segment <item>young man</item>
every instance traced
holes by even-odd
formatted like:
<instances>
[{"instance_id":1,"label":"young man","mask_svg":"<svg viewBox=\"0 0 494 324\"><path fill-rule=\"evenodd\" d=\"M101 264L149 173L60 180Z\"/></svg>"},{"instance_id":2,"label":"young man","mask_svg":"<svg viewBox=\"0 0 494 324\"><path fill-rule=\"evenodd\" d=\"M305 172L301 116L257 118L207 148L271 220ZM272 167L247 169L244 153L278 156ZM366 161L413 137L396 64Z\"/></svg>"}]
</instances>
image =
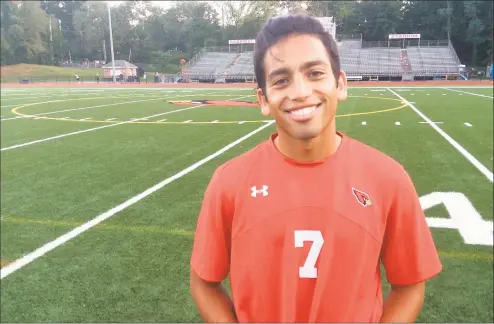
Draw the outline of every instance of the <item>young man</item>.
<instances>
[{"instance_id":1,"label":"young man","mask_svg":"<svg viewBox=\"0 0 494 324\"><path fill-rule=\"evenodd\" d=\"M258 83L257 96L263 114L273 116L278 131L267 140L248 152L222 165L216 170L206 191L198 221L191 261L191 293L204 320L208 322L415 322L423 303L425 282L443 269L412 182L404 168L389 157L337 131L335 123L337 103L347 98L346 75L341 71L336 43L316 19L305 16L286 16L269 20L258 35L254 54L255 72ZM382 262L392 289L383 302L380 272ZM233 301L229 298L221 283L229 274Z\"/></svg>"}]
</instances>

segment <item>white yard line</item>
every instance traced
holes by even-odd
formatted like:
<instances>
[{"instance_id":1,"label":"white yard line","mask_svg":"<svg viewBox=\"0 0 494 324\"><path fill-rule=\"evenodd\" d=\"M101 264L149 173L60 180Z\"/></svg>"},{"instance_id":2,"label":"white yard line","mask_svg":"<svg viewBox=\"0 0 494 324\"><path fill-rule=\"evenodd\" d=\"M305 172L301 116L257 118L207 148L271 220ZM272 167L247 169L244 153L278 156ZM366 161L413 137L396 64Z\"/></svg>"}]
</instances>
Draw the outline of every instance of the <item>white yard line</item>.
<instances>
[{"instance_id":1,"label":"white yard line","mask_svg":"<svg viewBox=\"0 0 494 324\"><path fill-rule=\"evenodd\" d=\"M102 129L130 123L147 118L151 118L155 117L188 110L198 108L206 105L202 104L195 106L174 110L170 111L149 116L132 119L128 121L121 122L102 126L96 127L74 132L63 134L42 139L20 144L7 147L0 149L1 152L5 151L18 148L40 143L52 140L66 137L79 134L90 132ZM247 97L253 96L252 94L246 96L238 97L230 100L235 100Z\"/></svg>"},{"instance_id":2,"label":"white yard line","mask_svg":"<svg viewBox=\"0 0 494 324\"><path fill-rule=\"evenodd\" d=\"M1 121L5 121L19 119L31 118L34 116L38 116L54 114L64 112L81 110L97 108L111 106L127 104L133 103L140 102L150 101L164 99L162 98L153 98L151 99L145 99L132 101L128 101L116 103L100 105L83 107L63 110L49 112L30 115L28 116L18 116L10 118L4 119ZM49 101L52 102L63 102L67 100L56 100L54 101ZM24 105L16 105L19 106L26 106L26 107L33 104L28 104Z\"/></svg>"},{"instance_id":3,"label":"white yard line","mask_svg":"<svg viewBox=\"0 0 494 324\"><path fill-rule=\"evenodd\" d=\"M132 103L149 101L158 100L168 99L171 97L157 97L159 98L154 97L154 98L129 101L101 105L81 107L79 108L68 109L49 112L30 115L28 116L18 116L10 118L2 119L1 121L15 120L17 119L30 118L34 116L39 116L65 112L81 110L97 108L118 105L128 104ZM59 99L61 100L56 100L44 102L28 103L29 104L16 105L14 106L22 107L26 107L40 104L58 102L64 102L69 100ZM213 96L218 94L214 93L204 94L203 95ZM91 97L91 99L100 99L100 97ZM189 97L195 95L184 95L183 97ZM101 99L107 99L113 97L105 97ZM119 99L123 97L121 97L114 97ZM70 98L70 101L75 100ZM80 98L75 99L76 100Z\"/></svg>"},{"instance_id":4,"label":"white yard line","mask_svg":"<svg viewBox=\"0 0 494 324\"><path fill-rule=\"evenodd\" d=\"M475 96L483 97L493 99L493 98L494 97L485 95L473 93L459 90L457 90L449 88L442 88L450 91L451 91L467 94Z\"/></svg>"},{"instance_id":5,"label":"white yard line","mask_svg":"<svg viewBox=\"0 0 494 324\"><path fill-rule=\"evenodd\" d=\"M406 104L411 108L435 130L442 136L455 148L486 177L492 184L493 180L493 173L489 170L471 154L462 146L451 137L438 126L434 123L426 116L412 104L404 98L392 90L388 88L389 91L399 98Z\"/></svg>"},{"instance_id":6,"label":"white yard line","mask_svg":"<svg viewBox=\"0 0 494 324\"><path fill-rule=\"evenodd\" d=\"M100 94L104 96L106 94L99 92L101 93L96 93L88 92L84 93L80 92L82 93L56 93L52 94L42 93L42 95L36 96L25 96L11 97L13 96L2 97L1 100L14 100L33 99L51 97L75 96L96 95Z\"/></svg>"},{"instance_id":7,"label":"white yard line","mask_svg":"<svg viewBox=\"0 0 494 324\"><path fill-rule=\"evenodd\" d=\"M0 271L0 279L3 279L9 275L27 265L47 253L62 245L93 227L104 221L162 188L174 181L184 176L211 160L237 145L243 141L270 126L274 121L265 124L244 136L229 144L212 154L184 169L178 173L166 179L107 211L101 214L89 221L77 227L52 241L45 244L32 252L27 254L4 267Z\"/></svg>"}]
</instances>

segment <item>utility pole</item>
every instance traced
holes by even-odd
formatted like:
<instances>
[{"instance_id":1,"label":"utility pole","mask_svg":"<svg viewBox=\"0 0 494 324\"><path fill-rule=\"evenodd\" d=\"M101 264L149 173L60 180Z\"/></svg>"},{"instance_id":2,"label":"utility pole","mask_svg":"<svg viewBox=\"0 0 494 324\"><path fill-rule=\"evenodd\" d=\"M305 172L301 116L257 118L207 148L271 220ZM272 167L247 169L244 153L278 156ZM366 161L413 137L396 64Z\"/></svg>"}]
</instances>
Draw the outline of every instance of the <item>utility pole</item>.
<instances>
[{"instance_id":1,"label":"utility pole","mask_svg":"<svg viewBox=\"0 0 494 324\"><path fill-rule=\"evenodd\" d=\"M108 2L107 4L108 14L109 23L110 41L111 52L113 76L113 83L116 83L115 66L114 54L113 41L112 35L111 18L110 6Z\"/></svg>"},{"instance_id":2,"label":"utility pole","mask_svg":"<svg viewBox=\"0 0 494 324\"><path fill-rule=\"evenodd\" d=\"M52 56L51 54L52 64L56 63L54 61L54 47L53 43L52 26L52 17L53 16L49 15L49 26L50 38L51 50Z\"/></svg>"}]
</instances>

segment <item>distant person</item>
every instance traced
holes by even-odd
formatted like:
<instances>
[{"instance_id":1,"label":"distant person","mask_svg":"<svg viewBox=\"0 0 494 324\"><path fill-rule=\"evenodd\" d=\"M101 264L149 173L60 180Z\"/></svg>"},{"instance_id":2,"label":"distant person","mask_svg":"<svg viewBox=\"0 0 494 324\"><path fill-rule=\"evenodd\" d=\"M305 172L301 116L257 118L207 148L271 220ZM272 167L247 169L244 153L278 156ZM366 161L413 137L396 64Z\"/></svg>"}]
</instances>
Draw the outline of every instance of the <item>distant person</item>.
<instances>
[{"instance_id":1,"label":"distant person","mask_svg":"<svg viewBox=\"0 0 494 324\"><path fill-rule=\"evenodd\" d=\"M147 75L148 74L144 73L143 77L146 84L147 84Z\"/></svg>"},{"instance_id":2,"label":"distant person","mask_svg":"<svg viewBox=\"0 0 494 324\"><path fill-rule=\"evenodd\" d=\"M80 83L80 77L78 73L76 73L75 76L77 83Z\"/></svg>"},{"instance_id":3,"label":"distant person","mask_svg":"<svg viewBox=\"0 0 494 324\"><path fill-rule=\"evenodd\" d=\"M98 72L96 75L96 80L99 85L100 80L100 76Z\"/></svg>"},{"instance_id":4,"label":"distant person","mask_svg":"<svg viewBox=\"0 0 494 324\"><path fill-rule=\"evenodd\" d=\"M440 273L442 265L412 180L403 166L389 156L338 131L336 125L337 104L347 99L347 78L341 67L337 44L317 19L307 16L298 15L271 18L256 37L254 53L254 70L258 83L256 91L262 114L274 118L276 131L254 148L222 164L215 170L207 187L197 221L190 263L190 291L204 322L281 322L285 323L304 322L415 322L424 302L426 281ZM382 293L381 264L391 287L389 294ZM232 299L221 283L229 277Z\"/></svg>"}]
</instances>

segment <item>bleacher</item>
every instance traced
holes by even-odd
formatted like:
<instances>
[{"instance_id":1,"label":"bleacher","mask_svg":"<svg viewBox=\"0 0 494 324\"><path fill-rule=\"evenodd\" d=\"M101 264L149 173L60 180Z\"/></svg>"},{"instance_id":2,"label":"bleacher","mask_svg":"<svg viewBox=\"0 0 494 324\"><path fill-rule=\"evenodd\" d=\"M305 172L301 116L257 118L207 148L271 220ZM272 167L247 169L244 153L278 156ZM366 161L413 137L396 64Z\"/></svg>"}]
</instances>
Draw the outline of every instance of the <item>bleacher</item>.
<instances>
[{"instance_id":1,"label":"bleacher","mask_svg":"<svg viewBox=\"0 0 494 324\"><path fill-rule=\"evenodd\" d=\"M443 43L437 42L433 44L444 46L432 46L430 42L422 41L427 46L387 47L382 46L386 43L377 42L377 46L367 46L363 48L361 40L350 40L338 42L342 70L346 72L349 79L358 80L395 80L421 78L448 77L458 77L460 63L454 49L449 42ZM207 80L215 82L252 81L254 76L253 51L236 52L212 52L203 50L192 65L182 74L183 78L190 80Z\"/></svg>"},{"instance_id":2,"label":"bleacher","mask_svg":"<svg viewBox=\"0 0 494 324\"><path fill-rule=\"evenodd\" d=\"M187 68L183 75L191 79L207 79L214 78L219 75L224 75L226 70L230 67L236 57L239 56L239 53L221 52L204 52L191 67Z\"/></svg>"}]
</instances>

